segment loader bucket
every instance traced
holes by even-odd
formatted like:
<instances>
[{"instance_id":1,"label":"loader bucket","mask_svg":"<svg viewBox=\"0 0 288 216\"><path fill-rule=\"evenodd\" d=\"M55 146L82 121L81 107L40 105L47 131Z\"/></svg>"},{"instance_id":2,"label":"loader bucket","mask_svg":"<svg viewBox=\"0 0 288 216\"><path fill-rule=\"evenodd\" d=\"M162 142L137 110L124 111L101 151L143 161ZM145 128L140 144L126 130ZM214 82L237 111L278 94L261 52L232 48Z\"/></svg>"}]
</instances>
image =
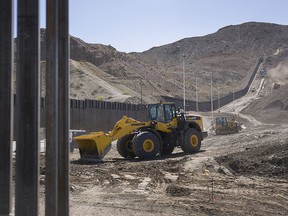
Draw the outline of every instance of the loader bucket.
<instances>
[{"instance_id":1,"label":"loader bucket","mask_svg":"<svg viewBox=\"0 0 288 216\"><path fill-rule=\"evenodd\" d=\"M111 139L103 132L94 132L89 134L78 136L73 138L77 143L78 145L81 158L81 160L97 161L102 160L105 155L110 151L111 147Z\"/></svg>"}]
</instances>

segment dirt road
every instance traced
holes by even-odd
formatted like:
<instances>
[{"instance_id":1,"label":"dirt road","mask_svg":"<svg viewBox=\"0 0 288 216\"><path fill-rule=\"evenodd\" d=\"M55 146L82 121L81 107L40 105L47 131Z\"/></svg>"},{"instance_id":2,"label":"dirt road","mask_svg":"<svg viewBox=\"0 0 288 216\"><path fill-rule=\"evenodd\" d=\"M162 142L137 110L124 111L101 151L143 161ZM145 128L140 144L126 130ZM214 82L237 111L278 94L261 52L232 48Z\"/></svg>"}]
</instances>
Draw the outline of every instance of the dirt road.
<instances>
[{"instance_id":1,"label":"dirt road","mask_svg":"<svg viewBox=\"0 0 288 216\"><path fill-rule=\"evenodd\" d=\"M288 193L287 189L288 181L288 138L287 127L278 125L272 128L264 126L253 126L236 134L221 136L210 135L203 143L201 152L191 155L184 155L180 149L175 150L170 157L158 157L154 160L149 161L131 160L124 160L118 154L114 146L102 163L94 164L82 164L78 161L79 157L77 151L71 155L71 215L186 215L288 215Z\"/></svg>"},{"instance_id":2,"label":"dirt road","mask_svg":"<svg viewBox=\"0 0 288 216\"><path fill-rule=\"evenodd\" d=\"M236 119L244 124L244 129L239 133L222 136L216 136L212 133L203 141L201 151L196 154L188 155L183 153L181 149L175 149L172 155L165 157L159 156L154 160L141 161L137 159L133 160L125 160L117 153L115 143L103 162L99 163L84 164L79 161L80 156L78 152L71 153L70 192L70 215L74 216L111 215L155 216L170 215L264 215L288 215L288 125L272 124L264 124L251 116L240 114L241 110L258 97L264 81L258 80L254 82L257 90L255 94L250 94L221 109L221 113L215 112L214 117L218 115L236 115ZM40 212L44 216L44 178L42 184ZM211 114L203 113L205 121L205 127L208 128L211 120ZM41 173L43 178L45 174L44 163L41 163Z\"/></svg>"}]
</instances>

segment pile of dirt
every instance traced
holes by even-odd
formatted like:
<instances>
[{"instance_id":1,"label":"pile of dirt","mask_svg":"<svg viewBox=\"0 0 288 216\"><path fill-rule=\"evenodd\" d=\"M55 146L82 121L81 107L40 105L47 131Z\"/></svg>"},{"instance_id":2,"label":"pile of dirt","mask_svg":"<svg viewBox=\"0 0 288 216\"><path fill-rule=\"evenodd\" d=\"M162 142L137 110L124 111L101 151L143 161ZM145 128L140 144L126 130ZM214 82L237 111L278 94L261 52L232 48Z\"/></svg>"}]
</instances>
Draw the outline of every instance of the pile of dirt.
<instances>
[{"instance_id":1,"label":"pile of dirt","mask_svg":"<svg viewBox=\"0 0 288 216\"><path fill-rule=\"evenodd\" d=\"M246 148L245 151L219 157L216 159L219 164L226 166L230 170L236 174L241 175L252 175L288 179L288 141L284 142L286 143L277 144L275 140L275 143L271 143L267 145L263 146L258 146L254 148Z\"/></svg>"}]
</instances>

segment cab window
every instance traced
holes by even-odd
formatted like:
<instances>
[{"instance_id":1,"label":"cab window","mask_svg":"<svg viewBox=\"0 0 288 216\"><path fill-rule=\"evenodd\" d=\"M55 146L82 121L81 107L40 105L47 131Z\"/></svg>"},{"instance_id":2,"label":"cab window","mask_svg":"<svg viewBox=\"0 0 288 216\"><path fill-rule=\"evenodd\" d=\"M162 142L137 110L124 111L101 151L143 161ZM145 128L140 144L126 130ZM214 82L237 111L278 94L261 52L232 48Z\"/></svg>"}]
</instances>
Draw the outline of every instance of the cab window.
<instances>
[{"instance_id":1,"label":"cab window","mask_svg":"<svg viewBox=\"0 0 288 216\"><path fill-rule=\"evenodd\" d=\"M150 110L150 116L151 120L156 120L157 118L157 107L155 106L153 107L151 107Z\"/></svg>"},{"instance_id":2,"label":"cab window","mask_svg":"<svg viewBox=\"0 0 288 216\"><path fill-rule=\"evenodd\" d=\"M171 122L173 118L173 111L171 106L169 105L165 105L165 116L166 122Z\"/></svg>"},{"instance_id":3,"label":"cab window","mask_svg":"<svg viewBox=\"0 0 288 216\"><path fill-rule=\"evenodd\" d=\"M162 105L159 105L157 111L157 119L156 120L160 122L165 122L165 120L164 109Z\"/></svg>"}]
</instances>

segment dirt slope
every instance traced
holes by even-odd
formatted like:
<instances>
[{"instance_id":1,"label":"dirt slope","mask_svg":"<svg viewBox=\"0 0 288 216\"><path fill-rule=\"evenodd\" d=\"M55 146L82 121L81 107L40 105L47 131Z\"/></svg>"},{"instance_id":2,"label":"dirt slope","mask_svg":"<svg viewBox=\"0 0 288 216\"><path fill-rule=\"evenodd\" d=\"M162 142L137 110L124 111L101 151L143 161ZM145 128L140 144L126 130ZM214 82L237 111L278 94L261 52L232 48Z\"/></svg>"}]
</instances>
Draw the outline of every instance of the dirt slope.
<instances>
[{"instance_id":1,"label":"dirt slope","mask_svg":"<svg viewBox=\"0 0 288 216\"><path fill-rule=\"evenodd\" d=\"M258 79L261 79L263 82L262 86L259 92L259 95L249 106L242 110L242 113L252 115L257 119L262 122L278 124L287 124L288 114L288 100L287 96L288 88L288 65L287 50L280 50L267 60L270 60L262 67L267 69L267 75L263 77L258 75ZM279 83L279 88L274 87L275 83Z\"/></svg>"},{"instance_id":2,"label":"dirt slope","mask_svg":"<svg viewBox=\"0 0 288 216\"><path fill-rule=\"evenodd\" d=\"M182 153L181 149L176 149L170 157L163 157L159 156L154 160L143 161L122 159L117 152L114 144L104 162L95 164L78 162L79 154L76 150L71 156L71 174L70 181L71 185L70 214L75 216L84 214L88 216L96 215L152 215L242 215L286 215L288 211L287 174L287 141L288 137L287 126L278 126L269 128L265 125L255 127L251 126L237 134L233 134L225 136L216 136L212 134L203 142L202 151L196 154L188 155ZM41 203L45 193L41 193ZM42 175L46 171L42 169ZM43 213L43 208L39 211Z\"/></svg>"},{"instance_id":3,"label":"dirt slope","mask_svg":"<svg viewBox=\"0 0 288 216\"><path fill-rule=\"evenodd\" d=\"M184 66L186 75L186 95L187 99L195 99L196 89L195 75L198 79L198 92L199 100L208 100L210 97L210 73L213 73L213 80L214 86L219 86L220 96L243 87L247 81L256 63L260 57L264 55L271 56L280 49L287 49L288 39L288 26L265 23L260 23L252 22L239 25L225 27L214 33L201 37L186 38L163 46L151 48L151 49L141 53L128 53L118 52L114 47L97 44L88 44L78 38L71 36L71 59L78 63L71 66L73 75L71 82L71 98L87 99L103 98L103 100L113 100L120 101L125 99L130 102L139 103L142 89L143 101L147 103L159 101L162 95L177 97L182 97L183 93L183 72L182 68L183 58L183 54L185 54ZM103 86L97 91L98 88L91 87L100 85L99 79L90 79L90 83L86 88L83 83L84 76L91 77L92 74L104 80L103 84L106 83L114 87L117 92L108 90ZM41 60L45 62L45 31L41 30L41 49L42 53ZM119 99L120 93L124 96ZM41 67L44 73L45 67ZM116 96L112 95L116 92Z\"/></svg>"},{"instance_id":4,"label":"dirt slope","mask_svg":"<svg viewBox=\"0 0 288 216\"><path fill-rule=\"evenodd\" d=\"M257 76L253 84L256 89L243 98L222 110L231 113L215 112L213 117L222 115L235 116L245 127L240 133L221 136L216 136L209 130L209 136L203 141L201 151L196 154L184 154L180 148L175 149L172 155L164 157L158 155L155 160L128 160L121 158L116 149L114 141L112 149L101 163L84 163L79 160L79 152L70 153L71 164L70 181L70 214L75 216L84 214L88 216L96 215L134 215L138 216L147 215L167 215L257 215L261 216L280 215L288 215L288 195L287 191L288 179L288 142L288 124L281 124L276 120L275 124L262 122L263 117L256 120L247 116L254 113L261 112L261 107L277 98L286 104L286 86L281 85L279 89L270 89L268 83L274 81L270 71L277 67L281 61L273 65L273 61L266 77ZM40 215L44 215L44 193L41 189L40 200ZM211 113L203 113L206 127L211 119ZM45 162L41 162L42 183L44 183ZM270 118L275 118L277 112L270 112Z\"/></svg>"}]
</instances>

